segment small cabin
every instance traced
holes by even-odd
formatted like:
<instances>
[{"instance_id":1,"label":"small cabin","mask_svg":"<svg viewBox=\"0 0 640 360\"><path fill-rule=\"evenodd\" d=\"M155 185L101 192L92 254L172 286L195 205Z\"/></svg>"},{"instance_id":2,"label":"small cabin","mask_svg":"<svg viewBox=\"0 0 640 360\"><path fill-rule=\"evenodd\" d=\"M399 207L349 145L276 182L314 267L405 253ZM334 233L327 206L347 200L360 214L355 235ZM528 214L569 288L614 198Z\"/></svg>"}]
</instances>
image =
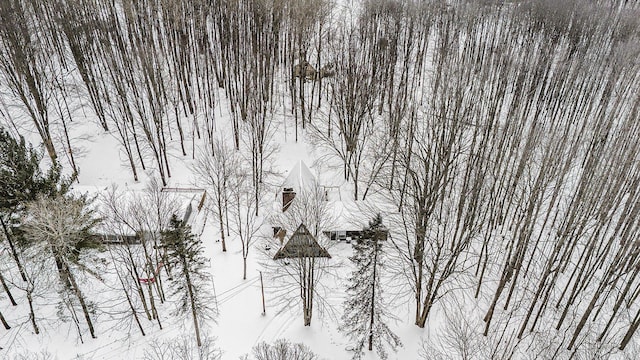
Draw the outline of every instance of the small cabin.
<instances>
[{"instance_id":1,"label":"small cabin","mask_svg":"<svg viewBox=\"0 0 640 360\"><path fill-rule=\"evenodd\" d=\"M282 244L287 233L278 219L284 213L288 211L295 211L298 205L295 201L312 201L317 202L321 199L325 204L327 215L323 225L322 234L332 241L344 241L348 243L361 239L363 235L363 230L368 224L370 220L370 215L368 211L360 206L360 202L356 203L345 198L341 194L341 184L320 184L316 178L303 161L299 161L293 167L275 195L275 200L273 204L273 209L275 217L272 224L273 238L278 238ZM378 240L387 240L389 231L385 229ZM306 204L300 203L303 208ZM291 229L287 229L290 234Z\"/></svg>"}]
</instances>

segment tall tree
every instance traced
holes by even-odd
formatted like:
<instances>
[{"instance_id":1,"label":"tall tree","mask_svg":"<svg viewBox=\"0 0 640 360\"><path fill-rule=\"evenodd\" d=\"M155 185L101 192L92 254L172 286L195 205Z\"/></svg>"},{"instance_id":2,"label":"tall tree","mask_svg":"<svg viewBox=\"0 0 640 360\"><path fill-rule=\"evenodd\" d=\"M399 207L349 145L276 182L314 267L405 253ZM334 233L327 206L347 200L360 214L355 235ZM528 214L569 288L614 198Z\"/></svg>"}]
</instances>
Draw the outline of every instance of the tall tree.
<instances>
[{"instance_id":1,"label":"tall tree","mask_svg":"<svg viewBox=\"0 0 640 360\"><path fill-rule=\"evenodd\" d=\"M217 218L220 232L222 251L226 252L226 243L225 228L228 234L229 229L225 225L225 219L228 219L228 202L231 195L232 179L237 163L236 154L227 143L225 143L223 138L217 138L213 141L211 149L207 148L199 155L193 168L193 170L200 183L206 186L207 192L213 204L213 212Z\"/></svg>"},{"instance_id":2,"label":"tall tree","mask_svg":"<svg viewBox=\"0 0 640 360\"><path fill-rule=\"evenodd\" d=\"M361 359L364 355L363 349L368 343L368 350L372 352L374 345L380 359L386 359L388 355L385 348L387 344L394 352L401 343L399 337L390 330L386 322L390 315L388 307L383 298L383 291L380 280L385 268L384 264L382 247L388 230L382 225L382 218L379 213L363 231L362 237L354 245L355 254L349 258L355 268L352 273L347 292L348 297L344 304L341 329L355 344L354 359Z\"/></svg>"},{"instance_id":3,"label":"tall tree","mask_svg":"<svg viewBox=\"0 0 640 360\"><path fill-rule=\"evenodd\" d=\"M242 247L243 269L243 279L246 280L247 274L247 259L249 254L257 239L257 235L264 218L256 215L257 210L260 206L261 197L255 198L252 193L249 181L249 176L250 172L240 167L235 167L232 179L232 191L230 208L232 228L240 240Z\"/></svg>"},{"instance_id":4,"label":"tall tree","mask_svg":"<svg viewBox=\"0 0 640 360\"><path fill-rule=\"evenodd\" d=\"M159 184L155 179L151 179L143 193L129 196L113 187L102 197L104 215L115 234L137 234L142 246L133 246L125 242L123 247L112 251L122 260L119 264L134 288L149 320L155 319L161 329L162 323L156 303L164 301L163 278L160 271L165 255L160 236L161 231L168 228L171 216L179 209L175 197L171 197L170 193L162 191ZM154 280L140 282L141 278ZM129 291L132 287L129 287L123 291Z\"/></svg>"},{"instance_id":5,"label":"tall tree","mask_svg":"<svg viewBox=\"0 0 640 360\"><path fill-rule=\"evenodd\" d=\"M285 292L281 297L290 303L297 298L301 299L304 324L304 326L310 326L313 315L314 305L319 302L323 298L316 298L317 286L326 267L326 260L332 258L327 250L322 246L318 242L308 229L304 224L300 224L283 247L278 250L273 258L277 263L279 273L275 274L281 282L281 288L278 290ZM292 292L296 294L296 297L291 297Z\"/></svg>"},{"instance_id":6,"label":"tall tree","mask_svg":"<svg viewBox=\"0 0 640 360\"><path fill-rule=\"evenodd\" d=\"M167 249L167 260L174 273L172 282L174 294L178 294L181 300L177 310L179 314L191 312L198 347L202 346L201 331L202 322L214 317L213 309L209 305L211 300L208 296L207 285L210 281L209 277L204 268L206 260L203 254L202 241L192 233L189 225L179 220L175 214L171 217L169 228L162 232L162 243Z\"/></svg>"},{"instance_id":7,"label":"tall tree","mask_svg":"<svg viewBox=\"0 0 640 360\"><path fill-rule=\"evenodd\" d=\"M25 115L32 120L35 127L43 142L51 160L56 162L57 154L51 129L53 100L56 96L56 91L53 85L59 72L57 68L57 61L53 61L53 56L37 28L39 20L35 15L30 3L17 0L11 0L3 3L0 7L0 74L4 83L9 89Z\"/></svg>"},{"instance_id":8,"label":"tall tree","mask_svg":"<svg viewBox=\"0 0 640 360\"><path fill-rule=\"evenodd\" d=\"M85 270L85 266L77 266L81 249L91 244L89 233L100 221L95 214L95 210L91 209L89 200L86 196L76 197L66 196L48 197L40 196L34 201L27 204L26 215L23 221L24 225L25 236L32 246L37 248L41 254L53 260L57 269L61 285L78 300L91 336L96 339L94 326L90 314L90 305L87 301L78 283L76 272Z\"/></svg>"},{"instance_id":9,"label":"tall tree","mask_svg":"<svg viewBox=\"0 0 640 360\"><path fill-rule=\"evenodd\" d=\"M61 167L56 164L52 165L47 172L43 173L40 167L42 155L31 146L27 146L24 138L14 139L4 128L0 128L0 185L0 223L13 257L17 264L22 277L26 281L23 269L18 254L16 242L21 235L20 222L21 216L24 212L27 202L35 200L38 195L49 196L66 193L72 180L61 177Z\"/></svg>"},{"instance_id":10,"label":"tall tree","mask_svg":"<svg viewBox=\"0 0 640 360\"><path fill-rule=\"evenodd\" d=\"M333 115L328 117L327 131L319 124L314 124L312 134L337 157L342 161L345 181L353 181L353 188L354 200L359 200L363 197L360 185L362 168L371 146L375 146L371 140L376 129L374 118L376 99L370 95L379 91L380 85L379 79L371 71L370 59L359 42L359 34L355 30L345 26L345 30L340 30L338 40L332 48L332 55L336 64L336 71L341 74L330 79L328 85L330 96L330 110Z\"/></svg>"},{"instance_id":11,"label":"tall tree","mask_svg":"<svg viewBox=\"0 0 640 360\"><path fill-rule=\"evenodd\" d=\"M274 262L270 259L262 265L267 268L267 273L271 278L270 282L279 284L273 296L279 302L283 308L301 303L305 326L310 326L313 314L315 308L322 311L326 300L326 294L324 290L333 291L324 287L326 274L331 270L331 264L326 257L298 256L281 258ZM322 232L329 229L335 220L327 201L325 191L316 184L306 189L301 189L290 204L285 212L275 214L269 220L271 224L276 224L291 236L288 241L298 241L292 238L304 239L314 238L323 249L329 246L328 239ZM281 247L282 243L273 243L274 247ZM296 228L301 232L296 235Z\"/></svg>"}]
</instances>

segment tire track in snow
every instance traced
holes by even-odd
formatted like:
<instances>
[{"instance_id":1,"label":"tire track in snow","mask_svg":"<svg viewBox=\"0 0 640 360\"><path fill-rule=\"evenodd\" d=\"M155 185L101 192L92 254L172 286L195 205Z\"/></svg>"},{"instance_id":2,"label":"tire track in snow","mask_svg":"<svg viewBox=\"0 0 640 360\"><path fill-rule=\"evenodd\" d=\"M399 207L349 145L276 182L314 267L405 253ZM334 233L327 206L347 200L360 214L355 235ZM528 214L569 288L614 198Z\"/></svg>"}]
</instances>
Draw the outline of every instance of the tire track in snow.
<instances>
[{"instance_id":1,"label":"tire track in snow","mask_svg":"<svg viewBox=\"0 0 640 360\"><path fill-rule=\"evenodd\" d=\"M77 354L79 357L94 359L122 359L122 354L131 352L138 349L142 346L147 346L155 340L161 337L169 337L180 331L180 326L173 326L169 330L165 325L165 329L158 329L154 332L125 344L111 348L114 344L121 344L123 340L117 340L86 352ZM217 294L218 302L219 306L231 300L247 289L251 287L260 279L256 277ZM110 348L105 351L101 351L106 348Z\"/></svg>"},{"instance_id":2,"label":"tire track in snow","mask_svg":"<svg viewBox=\"0 0 640 360\"><path fill-rule=\"evenodd\" d=\"M284 320L280 325L277 325L277 330L273 334L273 335L268 337L268 343L273 343L280 335L284 333L291 323L295 320L296 316L295 314L289 314L289 316L283 317L284 311L280 311L270 320L268 322L263 329L256 339L253 345L255 345L262 341L265 341L265 335L270 328L279 320Z\"/></svg>"},{"instance_id":3,"label":"tire track in snow","mask_svg":"<svg viewBox=\"0 0 640 360\"><path fill-rule=\"evenodd\" d=\"M142 346L146 346L161 337L166 336L172 336L181 332L182 327L176 324L165 324L163 329L153 328L154 332L149 332L147 331L145 336L140 336L142 335L136 332L137 339L124 343L122 343L131 337L124 339L117 339L107 344L83 353L79 353L75 356L82 359L116 359L118 360L123 359L123 355L131 356L130 352L138 349ZM115 344L122 344L115 347L101 353L102 350Z\"/></svg>"},{"instance_id":4,"label":"tire track in snow","mask_svg":"<svg viewBox=\"0 0 640 360\"><path fill-rule=\"evenodd\" d=\"M219 306L227 302L235 297L244 291L252 286L259 281L259 276L253 279L243 283L233 288L229 289L222 293L217 295L217 302Z\"/></svg>"},{"instance_id":5,"label":"tire track in snow","mask_svg":"<svg viewBox=\"0 0 640 360\"><path fill-rule=\"evenodd\" d=\"M275 335L271 338L271 343L275 342L286 330L293 323L297 317L297 316L292 314L288 319L284 321L282 325L277 330Z\"/></svg>"},{"instance_id":6,"label":"tire track in snow","mask_svg":"<svg viewBox=\"0 0 640 360\"><path fill-rule=\"evenodd\" d=\"M121 345L111 349L102 354L97 354L99 350L111 345L118 343L122 343L122 340L116 340L111 343L83 354L78 354L78 357L83 358L91 353L91 356L85 358L90 359L118 360L123 359L123 355L132 356L131 351L138 350L141 346L143 347L148 345L162 336L167 336L176 335L173 333L179 333L180 326L173 326L171 329L163 328L145 336L141 336L137 339L126 344Z\"/></svg>"}]
</instances>

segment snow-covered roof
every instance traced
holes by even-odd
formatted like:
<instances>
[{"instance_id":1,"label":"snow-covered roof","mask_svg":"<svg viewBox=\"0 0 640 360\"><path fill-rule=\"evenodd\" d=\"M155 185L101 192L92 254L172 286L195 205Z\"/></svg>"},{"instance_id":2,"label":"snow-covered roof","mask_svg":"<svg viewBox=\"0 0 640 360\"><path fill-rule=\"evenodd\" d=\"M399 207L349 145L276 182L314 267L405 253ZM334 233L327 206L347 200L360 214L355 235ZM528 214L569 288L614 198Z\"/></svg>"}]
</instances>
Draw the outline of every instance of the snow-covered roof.
<instances>
[{"instance_id":1,"label":"snow-covered roof","mask_svg":"<svg viewBox=\"0 0 640 360\"><path fill-rule=\"evenodd\" d=\"M204 189L186 188L177 188L163 188L161 192L166 193L169 198L174 201L176 206L175 210L179 219L183 220L186 224L190 225L193 233L199 235L203 233L207 215L206 208L200 206L206 193ZM70 190L71 193L77 195L86 195L97 198L91 205L99 212L105 210L102 197L109 192L109 187L75 185ZM134 231L123 224L111 219L103 218L101 222L94 228L94 232L98 234L113 234L115 230L120 235L135 235ZM127 188L117 189L117 193L125 199L130 199L144 195L145 190L140 187Z\"/></svg>"},{"instance_id":2,"label":"snow-covered roof","mask_svg":"<svg viewBox=\"0 0 640 360\"><path fill-rule=\"evenodd\" d=\"M312 173L311 171L304 162L305 161L300 160L291 170L289 174L283 183L280 190L287 188L293 188L297 192L302 192L311 190L315 189L318 185L317 179Z\"/></svg>"},{"instance_id":3,"label":"snow-covered roof","mask_svg":"<svg viewBox=\"0 0 640 360\"><path fill-rule=\"evenodd\" d=\"M358 203L351 201L329 201L327 205L332 218L332 221L330 225L326 230L331 231L339 230L354 231L358 231L363 229L363 227L367 225L369 220L369 213L361 208Z\"/></svg>"}]
</instances>

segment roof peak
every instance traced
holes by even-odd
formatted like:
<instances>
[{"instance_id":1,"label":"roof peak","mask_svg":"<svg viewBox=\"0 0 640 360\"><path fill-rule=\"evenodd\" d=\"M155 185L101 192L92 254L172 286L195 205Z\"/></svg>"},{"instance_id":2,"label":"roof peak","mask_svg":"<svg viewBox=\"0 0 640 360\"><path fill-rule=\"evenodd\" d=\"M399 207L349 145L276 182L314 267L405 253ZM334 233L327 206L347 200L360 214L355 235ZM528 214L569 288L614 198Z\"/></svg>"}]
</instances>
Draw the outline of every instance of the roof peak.
<instances>
[{"instance_id":1,"label":"roof peak","mask_svg":"<svg viewBox=\"0 0 640 360\"><path fill-rule=\"evenodd\" d=\"M316 187L318 183L316 178L303 160L299 160L292 168L289 173L287 177L283 183L281 187L284 188L293 188L295 191L299 192L299 191L312 189Z\"/></svg>"},{"instance_id":2,"label":"roof peak","mask_svg":"<svg viewBox=\"0 0 640 360\"><path fill-rule=\"evenodd\" d=\"M319 257L332 258L326 249L319 245L317 241L302 222L282 248L278 250L273 259L276 260L287 258L315 258Z\"/></svg>"}]
</instances>

